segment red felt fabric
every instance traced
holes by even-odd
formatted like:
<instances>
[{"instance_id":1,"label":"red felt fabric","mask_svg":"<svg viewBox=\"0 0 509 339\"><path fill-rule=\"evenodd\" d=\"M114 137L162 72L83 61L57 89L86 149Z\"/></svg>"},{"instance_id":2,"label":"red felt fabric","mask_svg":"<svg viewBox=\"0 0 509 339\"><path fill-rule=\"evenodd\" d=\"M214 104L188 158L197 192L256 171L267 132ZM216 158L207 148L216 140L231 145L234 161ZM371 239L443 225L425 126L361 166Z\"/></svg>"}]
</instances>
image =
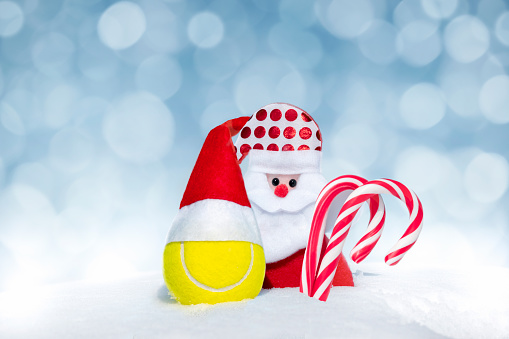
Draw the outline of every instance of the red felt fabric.
<instances>
[{"instance_id":1,"label":"red felt fabric","mask_svg":"<svg viewBox=\"0 0 509 339\"><path fill-rule=\"evenodd\" d=\"M250 117L243 117L231 120L211 130L208 135L201 150L190 177L180 205L180 208L205 199L218 199L230 201L246 207L251 207L246 193L241 170L238 164L231 137L232 134L237 134Z\"/></svg>"},{"instance_id":2,"label":"red felt fabric","mask_svg":"<svg viewBox=\"0 0 509 339\"><path fill-rule=\"evenodd\" d=\"M268 289L275 288L296 287L300 286L301 273L304 257L305 249L301 249L290 256L277 262L268 264L266 266L266 271L263 288ZM333 281L333 286L354 286L352 274L343 254L341 253L339 262ZM327 238L325 239L322 252L325 250Z\"/></svg>"}]
</instances>

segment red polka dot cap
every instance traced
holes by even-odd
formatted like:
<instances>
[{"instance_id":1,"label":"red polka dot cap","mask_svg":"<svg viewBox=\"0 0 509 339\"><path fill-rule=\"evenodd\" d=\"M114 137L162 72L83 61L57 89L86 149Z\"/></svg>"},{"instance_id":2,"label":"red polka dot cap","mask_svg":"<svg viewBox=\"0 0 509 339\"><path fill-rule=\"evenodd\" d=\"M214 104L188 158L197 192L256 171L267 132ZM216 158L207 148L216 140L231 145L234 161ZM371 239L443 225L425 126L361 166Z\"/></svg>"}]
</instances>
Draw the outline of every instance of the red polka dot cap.
<instances>
[{"instance_id":1,"label":"red polka dot cap","mask_svg":"<svg viewBox=\"0 0 509 339\"><path fill-rule=\"evenodd\" d=\"M320 166L322 143L320 129L310 115L298 107L284 103L274 103L265 106L252 115L250 119L243 128L235 144L237 157L241 162L249 153L249 169L265 173L284 174L294 174L308 172L320 172Z\"/></svg>"}]
</instances>

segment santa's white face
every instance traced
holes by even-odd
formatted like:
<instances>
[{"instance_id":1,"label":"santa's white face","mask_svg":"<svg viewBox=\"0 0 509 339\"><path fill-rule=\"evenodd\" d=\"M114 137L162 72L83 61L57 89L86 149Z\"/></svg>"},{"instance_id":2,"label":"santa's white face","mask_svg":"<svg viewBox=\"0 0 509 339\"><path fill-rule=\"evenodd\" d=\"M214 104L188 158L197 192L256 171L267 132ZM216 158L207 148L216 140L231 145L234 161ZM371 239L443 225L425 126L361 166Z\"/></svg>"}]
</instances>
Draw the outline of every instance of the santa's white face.
<instances>
[{"instance_id":1,"label":"santa's white face","mask_svg":"<svg viewBox=\"0 0 509 339\"><path fill-rule=\"evenodd\" d=\"M308 173L288 175L274 174L269 174L247 171L244 176L247 193L251 203L260 232L267 262L269 263L281 260L306 247L309 234L315 201L319 193L326 183L325 178L319 173Z\"/></svg>"},{"instance_id":2,"label":"santa's white face","mask_svg":"<svg viewBox=\"0 0 509 339\"><path fill-rule=\"evenodd\" d=\"M291 175L285 175L281 174L277 175L271 174L266 174L269 187L273 189L274 194L278 197L285 198L291 190L294 190L297 186L300 175L299 174Z\"/></svg>"}]
</instances>

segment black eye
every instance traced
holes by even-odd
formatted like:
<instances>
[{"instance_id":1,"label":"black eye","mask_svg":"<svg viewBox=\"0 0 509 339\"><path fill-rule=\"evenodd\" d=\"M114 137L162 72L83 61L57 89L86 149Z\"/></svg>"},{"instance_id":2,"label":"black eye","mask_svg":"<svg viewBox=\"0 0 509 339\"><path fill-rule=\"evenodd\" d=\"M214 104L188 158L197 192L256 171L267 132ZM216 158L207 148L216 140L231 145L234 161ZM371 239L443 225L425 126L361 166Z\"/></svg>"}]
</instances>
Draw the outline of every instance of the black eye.
<instances>
[{"instance_id":1,"label":"black eye","mask_svg":"<svg viewBox=\"0 0 509 339\"><path fill-rule=\"evenodd\" d=\"M272 181L272 185L274 186L278 186L280 181L279 180L278 178L273 178Z\"/></svg>"},{"instance_id":2,"label":"black eye","mask_svg":"<svg viewBox=\"0 0 509 339\"><path fill-rule=\"evenodd\" d=\"M289 182L289 186L293 188L294 187L296 187L297 183L298 182L294 179L291 179Z\"/></svg>"}]
</instances>

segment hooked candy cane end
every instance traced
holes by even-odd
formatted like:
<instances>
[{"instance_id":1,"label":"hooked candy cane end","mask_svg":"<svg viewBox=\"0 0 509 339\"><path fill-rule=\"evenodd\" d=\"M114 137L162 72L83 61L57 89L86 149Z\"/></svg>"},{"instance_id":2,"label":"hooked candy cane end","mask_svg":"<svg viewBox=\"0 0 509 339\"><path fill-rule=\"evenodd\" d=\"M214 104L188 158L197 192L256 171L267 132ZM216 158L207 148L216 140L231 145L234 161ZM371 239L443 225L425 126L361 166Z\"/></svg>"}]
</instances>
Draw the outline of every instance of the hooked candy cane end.
<instances>
[{"instance_id":1,"label":"hooked candy cane end","mask_svg":"<svg viewBox=\"0 0 509 339\"><path fill-rule=\"evenodd\" d=\"M351 258L354 262L358 264L364 260L367 256L365 253L365 255L361 255L357 252L355 253L351 253Z\"/></svg>"}]
</instances>

